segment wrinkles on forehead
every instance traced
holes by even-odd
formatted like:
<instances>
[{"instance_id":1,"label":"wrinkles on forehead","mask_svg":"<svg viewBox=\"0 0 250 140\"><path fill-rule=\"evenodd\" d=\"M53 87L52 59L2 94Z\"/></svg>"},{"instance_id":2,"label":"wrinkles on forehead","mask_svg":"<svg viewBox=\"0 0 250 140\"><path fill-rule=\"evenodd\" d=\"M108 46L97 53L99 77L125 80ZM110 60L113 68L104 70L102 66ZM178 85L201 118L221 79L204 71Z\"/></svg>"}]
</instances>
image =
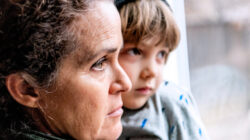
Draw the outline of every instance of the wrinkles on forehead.
<instances>
[{"instance_id":1,"label":"wrinkles on forehead","mask_svg":"<svg viewBox=\"0 0 250 140\"><path fill-rule=\"evenodd\" d=\"M72 59L76 60L76 64L78 65L82 65L90 61L94 56L93 57L94 53L93 47L95 43L94 39L94 36L97 36L97 32L96 28L89 28L90 25L86 25L91 23L88 18L82 17L77 17L74 21L71 26L71 30L73 37L74 35L76 40L72 40L71 44L69 45L73 45L73 48L75 48L72 54L75 57ZM84 22L82 21L85 20ZM84 18L86 19L83 19Z\"/></svg>"},{"instance_id":2,"label":"wrinkles on forehead","mask_svg":"<svg viewBox=\"0 0 250 140\"><path fill-rule=\"evenodd\" d=\"M80 15L72 22L71 29L70 29L73 35L76 36L75 45L75 50L76 58L78 65L82 65L89 62L90 61L96 56L96 52L106 46L106 47L109 46L116 47L118 46L114 46L115 39L117 38L117 31L115 26L113 26L109 25L115 22L120 24L120 20L119 15L117 12L118 17L114 18L114 11L110 10L105 10L106 8L101 7L102 5L101 4L88 9L88 11L82 15ZM113 15L113 17L108 16L104 16L104 14L109 15Z\"/></svg>"}]
</instances>

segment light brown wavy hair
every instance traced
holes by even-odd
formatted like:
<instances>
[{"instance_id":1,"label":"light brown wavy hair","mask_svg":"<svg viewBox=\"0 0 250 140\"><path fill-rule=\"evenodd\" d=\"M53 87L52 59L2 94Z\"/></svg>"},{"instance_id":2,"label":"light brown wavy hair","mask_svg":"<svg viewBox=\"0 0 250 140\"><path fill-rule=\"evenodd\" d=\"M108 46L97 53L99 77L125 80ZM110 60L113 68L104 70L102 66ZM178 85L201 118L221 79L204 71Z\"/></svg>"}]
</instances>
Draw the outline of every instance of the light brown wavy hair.
<instances>
[{"instance_id":1,"label":"light brown wavy hair","mask_svg":"<svg viewBox=\"0 0 250 140\"><path fill-rule=\"evenodd\" d=\"M124 42L134 43L138 44L144 42L150 41L149 40L155 43L150 45L158 45L162 43L171 51L175 49L179 43L180 37L180 32L178 27L173 16L172 12L166 3L160 0L135 0L134 2L130 2L122 6L119 10L121 18L123 38L124 38Z\"/></svg>"}]
</instances>

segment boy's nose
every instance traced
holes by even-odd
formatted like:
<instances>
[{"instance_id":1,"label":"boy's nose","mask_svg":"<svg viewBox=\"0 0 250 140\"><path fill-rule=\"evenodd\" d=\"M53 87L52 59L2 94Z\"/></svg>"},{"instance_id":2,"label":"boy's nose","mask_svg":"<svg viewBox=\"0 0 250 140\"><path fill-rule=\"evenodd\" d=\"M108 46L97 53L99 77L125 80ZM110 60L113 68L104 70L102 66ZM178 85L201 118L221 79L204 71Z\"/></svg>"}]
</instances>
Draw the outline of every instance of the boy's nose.
<instances>
[{"instance_id":1,"label":"boy's nose","mask_svg":"<svg viewBox=\"0 0 250 140\"><path fill-rule=\"evenodd\" d=\"M150 79L156 76L157 70L157 65L156 67L155 62L151 62L153 61L150 62L145 64L145 66L142 70L140 74L140 77L143 79Z\"/></svg>"}]
</instances>

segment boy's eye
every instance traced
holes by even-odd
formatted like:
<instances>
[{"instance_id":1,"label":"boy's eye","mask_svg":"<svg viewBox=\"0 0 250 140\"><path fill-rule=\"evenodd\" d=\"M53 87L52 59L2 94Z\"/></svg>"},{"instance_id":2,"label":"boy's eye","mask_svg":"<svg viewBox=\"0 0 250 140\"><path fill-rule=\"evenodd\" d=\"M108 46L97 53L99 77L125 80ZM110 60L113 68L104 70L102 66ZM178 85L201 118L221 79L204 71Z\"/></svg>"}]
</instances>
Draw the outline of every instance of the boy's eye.
<instances>
[{"instance_id":1,"label":"boy's eye","mask_svg":"<svg viewBox=\"0 0 250 140\"><path fill-rule=\"evenodd\" d=\"M127 52L128 54L132 56L139 55L141 54L140 50L136 48L131 48L133 49L129 49Z\"/></svg>"},{"instance_id":2,"label":"boy's eye","mask_svg":"<svg viewBox=\"0 0 250 140\"><path fill-rule=\"evenodd\" d=\"M161 59L166 57L167 54L166 51L160 51L157 56L157 57Z\"/></svg>"},{"instance_id":3,"label":"boy's eye","mask_svg":"<svg viewBox=\"0 0 250 140\"><path fill-rule=\"evenodd\" d=\"M101 58L91 66L91 69L95 71L100 71L104 70L106 65L107 65L106 60L107 62L107 58L105 56Z\"/></svg>"}]
</instances>

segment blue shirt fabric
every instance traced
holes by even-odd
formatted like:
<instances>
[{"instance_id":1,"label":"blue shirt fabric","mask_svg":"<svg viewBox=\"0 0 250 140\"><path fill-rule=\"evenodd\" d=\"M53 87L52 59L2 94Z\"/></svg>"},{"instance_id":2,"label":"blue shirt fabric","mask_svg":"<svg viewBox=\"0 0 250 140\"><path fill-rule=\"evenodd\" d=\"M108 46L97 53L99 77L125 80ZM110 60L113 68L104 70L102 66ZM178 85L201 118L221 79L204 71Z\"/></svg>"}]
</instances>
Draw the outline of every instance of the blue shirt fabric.
<instances>
[{"instance_id":1,"label":"blue shirt fabric","mask_svg":"<svg viewBox=\"0 0 250 140\"><path fill-rule=\"evenodd\" d=\"M191 93L185 91L174 84L166 81L160 86L155 95L152 96L144 106L140 109L136 110L132 110L124 109L124 113L122 117L123 130L122 134L119 139L122 140L126 139L135 140L143 140L141 139L156 140L160 139L163 140L207 140L208 138L200 117L197 106L193 98Z\"/></svg>"}]
</instances>

